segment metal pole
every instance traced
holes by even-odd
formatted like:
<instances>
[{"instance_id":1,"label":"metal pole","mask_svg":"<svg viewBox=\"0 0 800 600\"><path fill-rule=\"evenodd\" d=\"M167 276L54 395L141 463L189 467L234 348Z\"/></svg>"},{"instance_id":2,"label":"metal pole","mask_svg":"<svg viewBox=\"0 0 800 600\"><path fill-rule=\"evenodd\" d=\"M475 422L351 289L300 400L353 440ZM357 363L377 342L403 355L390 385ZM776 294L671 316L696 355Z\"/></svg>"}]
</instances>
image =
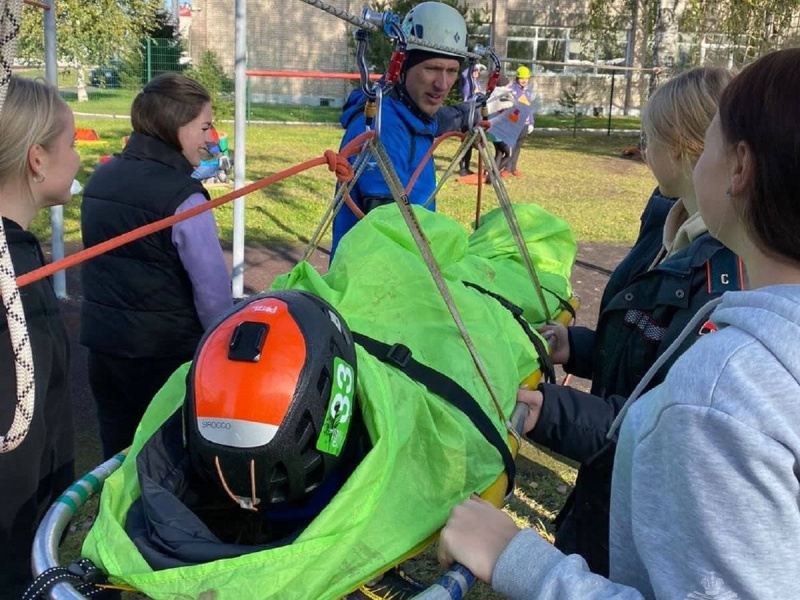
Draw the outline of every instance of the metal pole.
<instances>
[{"instance_id":1,"label":"metal pole","mask_svg":"<svg viewBox=\"0 0 800 600\"><path fill-rule=\"evenodd\" d=\"M611 86L609 104L608 125L607 136L611 136L612 116L613 101L614 95L614 91L615 77L616 71L612 70L611 75Z\"/></svg>"},{"instance_id":2,"label":"metal pole","mask_svg":"<svg viewBox=\"0 0 800 600\"><path fill-rule=\"evenodd\" d=\"M497 0L492 0L491 11L491 19L489 35L488 47L490 48L495 49L495 34L497 6Z\"/></svg>"},{"instance_id":3,"label":"metal pole","mask_svg":"<svg viewBox=\"0 0 800 600\"><path fill-rule=\"evenodd\" d=\"M246 103L247 99L246 87L247 83L246 68L247 33L246 26L246 0L235 0L235 93L234 136L234 188L239 189L244 186L245 180ZM233 262L232 285L233 297L237 299L244 297L243 268L244 264L245 210L245 198L237 198L234 202L233 237Z\"/></svg>"},{"instance_id":4,"label":"metal pole","mask_svg":"<svg viewBox=\"0 0 800 600\"><path fill-rule=\"evenodd\" d=\"M44 34L45 74L47 83L54 87L58 88L58 76L57 53L55 0L51 0L49 9L43 11ZM51 238L51 254L53 262L65 257L64 242L64 227L63 206L55 206L50 208ZM55 273L53 277L54 290L58 299L67 299L65 271L61 270Z\"/></svg>"},{"instance_id":5,"label":"metal pole","mask_svg":"<svg viewBox=\"0 0 800 600\"><path fill-rule=\"evenodd\" d=\"M152 48L151 39L147 37L146 42L146 83L152 79Z\"/></svg>"},{"instance_id":6,"label":"metal pole","mask_svg":"<svg viewBox=\"0 0 800 600\"><path fill-rule=\"evenodd\" d=\"M172 18L174 26L174 37L177 38L180 36L179 28L180 30L180 0L172 0Z\"/></svg>"}]
</instances>

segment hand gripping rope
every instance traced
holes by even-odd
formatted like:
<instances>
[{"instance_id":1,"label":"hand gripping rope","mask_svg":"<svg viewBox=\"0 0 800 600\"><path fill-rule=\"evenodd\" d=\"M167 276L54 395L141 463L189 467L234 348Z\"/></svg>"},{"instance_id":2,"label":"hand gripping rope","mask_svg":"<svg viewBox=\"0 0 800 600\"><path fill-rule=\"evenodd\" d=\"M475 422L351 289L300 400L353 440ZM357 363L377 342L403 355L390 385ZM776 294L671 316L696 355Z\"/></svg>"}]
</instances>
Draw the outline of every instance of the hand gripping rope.
<instances>
[{"instance_id":1,"label":"hand gripping rope","mask_svg":"<svg viewBox=\"0 0 800 600\"><path fill-rule=\"evenodd\" d=\"M29 335L27 329L24 311L17 283L4 228L0 218L0 291L10 334L15 366L17 395L13 420L8 432L0 437L0 454L14 450L26 437L33 417L35 394L34 367ZM4 104L11 75L11 70L19 32L22 0L0 0L0 66L2 70L0 77L0 112Z\"/></svg>"}]
</instances>

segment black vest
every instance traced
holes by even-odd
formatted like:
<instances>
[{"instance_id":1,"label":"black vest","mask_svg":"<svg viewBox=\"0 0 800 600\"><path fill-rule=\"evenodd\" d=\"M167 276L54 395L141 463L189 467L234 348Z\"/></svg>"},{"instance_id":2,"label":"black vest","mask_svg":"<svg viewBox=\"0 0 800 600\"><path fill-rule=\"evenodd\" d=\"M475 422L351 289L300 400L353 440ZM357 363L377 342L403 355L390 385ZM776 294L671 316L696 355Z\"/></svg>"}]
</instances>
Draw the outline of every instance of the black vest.
<instances>
[{"instance_id":1,"label":"black vest","mask_svg":"<svg viewBox=\"0 0 800 600\"><path fill-rule=\"evenodd\" d=\"M194 305L192 285L171 238L171 227L106 253L83 264L81 273L83 292L80 342L91 350L122 358L192 357L203 331ZM191 176L193 168L181 153L161 140L133 132L123 153L96 170L87 184L81 208L82 243L88 248L136 228L173 215L175 211L191 194L200 193L209 197L204 187Z\"/></svg>"}]
</instances>

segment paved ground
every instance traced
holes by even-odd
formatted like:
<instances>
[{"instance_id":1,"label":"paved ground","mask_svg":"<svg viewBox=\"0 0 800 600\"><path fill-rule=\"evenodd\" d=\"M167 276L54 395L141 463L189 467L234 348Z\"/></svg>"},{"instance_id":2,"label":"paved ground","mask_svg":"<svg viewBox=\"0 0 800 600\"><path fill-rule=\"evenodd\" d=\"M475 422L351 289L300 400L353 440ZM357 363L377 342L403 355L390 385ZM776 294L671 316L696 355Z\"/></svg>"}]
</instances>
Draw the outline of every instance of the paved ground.
<instances>
[{"instance_id":1,"label":"paved ground","mask_svg":"<svg viewBox=\"0 0 800 600\"><path fill-rule=\"evenodd\" d=\"M71 388L75 416L76 438L76 468L78 473L84 473L99 464L101 456L98 430L93 400L87 384L86 350L78 344L80 288L79 268L69 270L67 277L67 291L71 298L63 303L63 313L72 342ZM583 302L577 318L580 324L591 326L595 324L600 300L609 270L615 268L627 251L627 247L616 245L596 243L579 243L578 262L573 271L572 284ZM275 276L288 271L299 258L302 248L287 246L268 248L247 248L245 255L245 293L251 294L268 288ZM318 270L324 270L328 262L327 254L319 250L312 258L312 263ZM580 380L573 380L572 385L585 386ZM79 248L67 248L67 255L75 252ZM230 265L231 257L230 249L225 251Z\"/></svg>"}]
</instances>

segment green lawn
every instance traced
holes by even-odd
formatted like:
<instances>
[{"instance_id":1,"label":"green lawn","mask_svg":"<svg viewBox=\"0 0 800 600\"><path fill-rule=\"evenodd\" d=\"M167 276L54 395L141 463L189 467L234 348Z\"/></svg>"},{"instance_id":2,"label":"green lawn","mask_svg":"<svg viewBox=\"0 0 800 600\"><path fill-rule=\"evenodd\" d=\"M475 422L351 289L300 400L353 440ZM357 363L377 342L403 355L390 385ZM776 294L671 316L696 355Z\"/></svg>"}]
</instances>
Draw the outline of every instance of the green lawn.
<instances>
[{"instance_id":1,"label":"green lawn","mask_svg":"<svg viewBox=\"0 0 800 600\"><path fill-rule=\"evenodd\" d=\"M644 164L619 157L621 149L633 142L626 138L595 136L535 135L528 138L520 160L522 176L505 179L513 201L537 203L570 223L578 240L632 242L638 230L638 216L655 182ZM319 167L256 193L247 199L247 243L300 242L311 233L333 193L334 179L325 167ZM338 147L342 132L333 128L262 126L249 126L248 130L246 176L248 180L257 180ZM96 129L103 142L79 145L82 163L78 178L85 183L101 156L122 150L122 138L131 131L127 120L89 119L77 118L76 126ZM476 188L452 181L446 185L438 199L439 210L467 225L474 219ZM79 240L79 201L74 201L65 208L65 233L68 240ZM222 238L230 240L232 233L232 205L226 205L216 210ZM441 172L457 146L455 142L446 142L437 156L437 166ZM41 236L48 236L46 215L42 213L34 223L34 231ZM483 202L484 211L497 206L492 190L487 187ZM211 195L220 196L229 189L214 188Z\"/></svg>"},{"instance_id":2,"label":"green lawn","mask_svg":"<svg viewBox=\"0 0 800 600\"><path fill-rule=\"evenodd\" d=\"M338 123L341 109L336 108L298 105L277 105L251 104L248 109L248 119L255 121L288 122ZM132 102L136 95L136 91L119 88L107 89L89 88L89 101L85 103L77 103L77 94L73 91L62 91L62 95L75 112L102 114L129 115ZM571 117L566 115L536 115L536 126L540 128L551 128L572 129L573 121ZM629 129L640 129L640 119L632 117L614 116L612 120L612 130ZM578 129L606 129L608 125L608 118L582 117L578 125ZM60 71L59 87L75 88L74 75ZM32 71L27 76L36 76L40 73Z\"/></svg>"}]
</instances>

